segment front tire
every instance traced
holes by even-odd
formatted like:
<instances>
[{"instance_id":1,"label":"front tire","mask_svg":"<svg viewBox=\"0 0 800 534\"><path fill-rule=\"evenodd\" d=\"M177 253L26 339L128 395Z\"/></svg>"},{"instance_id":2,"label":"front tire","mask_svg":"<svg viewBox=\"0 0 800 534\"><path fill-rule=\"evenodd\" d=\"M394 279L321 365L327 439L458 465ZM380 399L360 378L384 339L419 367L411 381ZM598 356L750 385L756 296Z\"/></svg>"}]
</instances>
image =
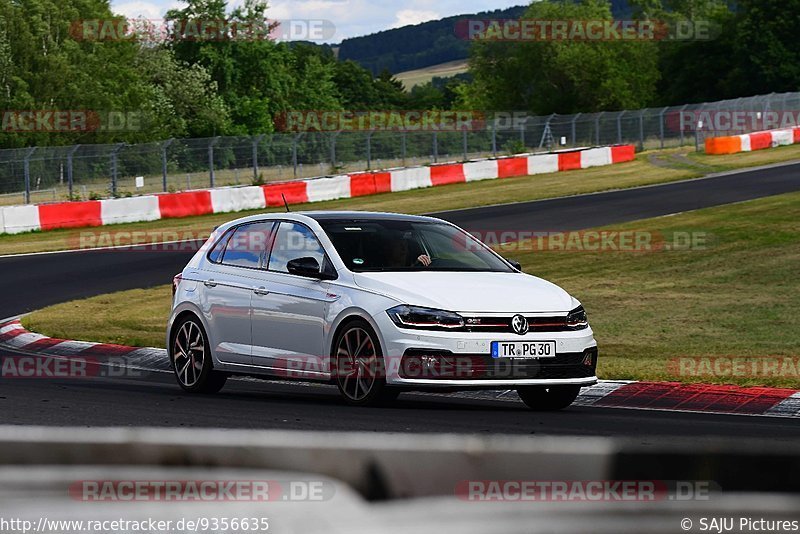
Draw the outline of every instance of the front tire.
<instances>
[{"instance_id":1,"label":"front tire","mask_svg":"<svg viewBox=\"0 0 800 534\"><path fill-rule=\"evenodd\" d=\"M365 320L355 319L350 321L341 329L334 342L331 360L331 369L337 386L343 398L348 404L356 406L374 406L389 403L395 400L399 394L399 390L389 387L385 380L385 368L382 351L376 333Z\"/></svg>"},{"instance_id":2,"label":"front tire","mask_svg":"<svg viewBox=\"0 0 800 534\"><path fill-rule=\"evenodd\" d=\"M517 388L517 392L522 401L531 409L535 411L558 411L568 407L574 402L580 392L581 386L526 386Z\"/></svg>"},{"instance_id":3,"label":"front tire","mask_svg":"<svg viewBox=\"0 0 800 534\"><path fill-rule=\"evenodd\" d=\"M213 370L213 366L210 348L206 332L198 319L192 316L188 316L175 324L170 355L171 366L178 383L185 391L193 393L211 394L219 392L227 381L227 375Z\"/></svg>"}]
</instances>

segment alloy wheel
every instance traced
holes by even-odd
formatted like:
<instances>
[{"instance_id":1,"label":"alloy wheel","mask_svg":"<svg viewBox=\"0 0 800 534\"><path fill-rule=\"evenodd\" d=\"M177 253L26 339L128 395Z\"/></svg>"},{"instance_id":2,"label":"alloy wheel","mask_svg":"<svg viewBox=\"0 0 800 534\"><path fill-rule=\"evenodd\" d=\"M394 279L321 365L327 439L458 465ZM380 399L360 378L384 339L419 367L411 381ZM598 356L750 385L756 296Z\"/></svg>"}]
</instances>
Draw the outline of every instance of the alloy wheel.
<instances>
[{"instance_id":1,"label":"alloy wheel","mask_svg":"<svg viewBox=\"0 0 800 534\"><path fill-rule=\"evenodd\" d=\"M176 335L173 349L174 367L177 378L182 385L189 388L197 384L201 376L205 359L205 342L203 333L199 326L192 321L186 321Z\"/></svg>"}]
</instances>

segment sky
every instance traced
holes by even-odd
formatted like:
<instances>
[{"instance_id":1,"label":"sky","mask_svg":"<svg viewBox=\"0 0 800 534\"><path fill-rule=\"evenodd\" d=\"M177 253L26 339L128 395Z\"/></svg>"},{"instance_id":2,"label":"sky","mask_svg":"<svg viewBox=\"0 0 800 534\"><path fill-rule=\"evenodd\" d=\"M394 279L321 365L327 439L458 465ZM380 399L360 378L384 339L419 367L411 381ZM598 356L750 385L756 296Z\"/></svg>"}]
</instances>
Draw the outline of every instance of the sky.
<instances>
[{"instance_id":1,"label":"sky","mask_svg":"<svg viewBox=\"0 0 800 534\"><path fill-rule=\"evenodd\" d=\"M310 20L321 20L330 21L335 28L335 34L326 42L339 42L345 38L365 35L383 30L437 19L449 16L510 7L528 3L524 0L439 0L435 2L428 0L271 0L267 14L270 19L303 21ZM161 19L168 9L183 8L186 4L178 0L112 0L112 9L117 13L132 18ZM230 8L242 4L244 0L229 0Z\"/></svg>"}]
</instances>

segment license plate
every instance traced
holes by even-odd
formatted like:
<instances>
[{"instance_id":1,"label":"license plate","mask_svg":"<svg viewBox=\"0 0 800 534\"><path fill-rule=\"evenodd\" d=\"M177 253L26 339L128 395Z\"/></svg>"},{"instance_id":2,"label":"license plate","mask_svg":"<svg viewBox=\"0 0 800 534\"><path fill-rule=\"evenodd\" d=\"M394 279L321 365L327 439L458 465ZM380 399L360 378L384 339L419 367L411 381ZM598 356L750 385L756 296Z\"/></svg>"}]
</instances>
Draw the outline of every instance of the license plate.
<instances>
[{"instance_id":1,"label":"license plate","mask_svg":"<svg viewBox=\"0 0 800 534\"><path fill-rule=\"evenodd\" d=\"M556 343L553 341L527 341L525 342L491 342L491 349L492 358L518 358L522 359L543 358L554 358L556 355Z\"/></svg>"}]
</instances>

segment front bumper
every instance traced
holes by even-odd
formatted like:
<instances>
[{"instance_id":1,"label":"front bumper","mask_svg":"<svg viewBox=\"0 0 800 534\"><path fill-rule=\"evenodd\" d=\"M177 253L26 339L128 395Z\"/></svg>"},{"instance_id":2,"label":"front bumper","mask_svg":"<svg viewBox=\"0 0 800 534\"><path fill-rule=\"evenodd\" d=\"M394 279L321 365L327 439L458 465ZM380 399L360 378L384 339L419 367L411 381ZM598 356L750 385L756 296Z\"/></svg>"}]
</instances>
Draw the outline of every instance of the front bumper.
<instances>
[{"instance_id":1,"label":"front bumper","mask_svg":"<svg viewBox=\"0 0 800 534\"><path fill-rule=\"evenodd\" d=\"M591 329L566 332L535 332L521 336L509 333L451 332L400 329L386 316L378 318L385 356L387 383L395 386L432 388L443 387L473 388L562 385L588 386L596 383L597 345ZM491 359L491 344L495 341L555 341L557 354L554 358L528 359Z\"/></svg>"}]
</instances>

